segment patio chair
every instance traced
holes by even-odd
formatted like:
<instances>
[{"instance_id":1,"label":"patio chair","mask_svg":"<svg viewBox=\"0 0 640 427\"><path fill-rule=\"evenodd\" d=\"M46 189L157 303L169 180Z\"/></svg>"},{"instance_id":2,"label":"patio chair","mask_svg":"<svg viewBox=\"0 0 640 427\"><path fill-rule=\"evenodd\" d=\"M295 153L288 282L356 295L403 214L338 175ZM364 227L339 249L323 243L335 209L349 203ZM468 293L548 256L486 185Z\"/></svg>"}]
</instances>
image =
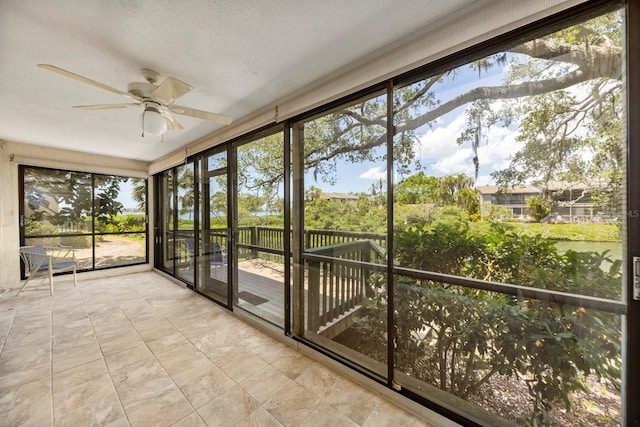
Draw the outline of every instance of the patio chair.
<instances>
[{"instance_id":1,"label":"patio chair","mask_svg":"<svg viewBox=\"0 0 640 427\"><path fill-rule=\"evenodd\" d=\"M215 242L210 244L211 251L209 257L210 266L213 267L213 277L218 278L218 272L219 268L227 264L227 258L224 254L220 243Z\"/></svg>"},{"instance_id":2,"label":"patio chair","mask_svg":"<svg viewBox=\"0 0 640 427\"><path fill-rule=\"evenodd\" d=\"M227 264L227 259L223 252L222 247L220 243L212 243L211 246L210 261L211 265L218 266Z\"/></svg>"},{"instance_id":3,"label":"patio chair","mask_svg":"<svg viewBox=\"0 0 640 427\"><path fill-rule=\"evenodd\" d=\"M73 248L68 246L49 246L37 245L35 246L24 246L20 247L20 255L25 267L25 271L27 278L17 294L18 295L23 292L28 283L35 277L40 276L49 278L50 294L53 295L53 274L66 271L73 271L73 276L74 286L77 286L76 269L77 263Z\"/></svg>"}]
</instances>

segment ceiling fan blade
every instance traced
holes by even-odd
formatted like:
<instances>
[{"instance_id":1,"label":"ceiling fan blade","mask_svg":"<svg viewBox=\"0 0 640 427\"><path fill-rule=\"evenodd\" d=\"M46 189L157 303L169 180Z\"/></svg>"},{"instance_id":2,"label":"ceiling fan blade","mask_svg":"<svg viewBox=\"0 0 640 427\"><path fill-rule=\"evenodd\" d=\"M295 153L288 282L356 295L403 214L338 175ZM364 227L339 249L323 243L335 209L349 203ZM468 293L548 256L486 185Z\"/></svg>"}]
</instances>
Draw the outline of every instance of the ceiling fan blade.
<instances>
[{"instance_id":1,"label":"ceiling fan blade","mask_svg":"<svg viewBox=\"0 0 640 427\"><path fill-rule=\"evenodd\" d=\"M173 77L169 77L160 84L156 89L151 92L150 96L163 104L172 104L174 100L182 96L192 90L192 86Z\"/></svg>"},{"instance_id":2,"label":"ceiling fan blade","mask_svg":"<svg viewBox=\"0 0 640 427\"><path fill-rule=\"evenodd\" d=\"M232 117L224 115L200 110L182 106L174 105L167 106L171 112L178 114L184 115L201 119L220 123L225 125L229 125L232 121Z\"/></svg>"},{"instance_id":3,"label":"ceiling fan blade","mask_svg":"<svg viewBox=\"0 0 640 427\"><path fill-rule=\"evenodd\" d=\"M83 105L73 106L73 108L83 109L88 110L98 110L109 109L126 108L139 107L142 103L127 103L125 104L109 104L87 105Z\"/></svg>"},{"instance_id":4,"label":"ceiling fan blade","mask_svg":"<svg viewBox=\"0 0 640 427\"><path fill-rule=\"evenodd\" d=\"M170 130L179 130L183 129L182 125L174 118L168 112L164 111L161 110L160 114L164 117L167 124L167 128Z\"/></svg>"},{"instance_id":5,"label":"ceiling fan blade","mask_svg":"<svg viewBox=\"0 0 640 427\"><path fill-rule=\"evenodd\" d=\"M71 72L49 64L38 64L38 67L42 68L85 83L114 93L128 97L134 99L138 99L130 94L104 84Z\"/></svg>"}]
</instances>

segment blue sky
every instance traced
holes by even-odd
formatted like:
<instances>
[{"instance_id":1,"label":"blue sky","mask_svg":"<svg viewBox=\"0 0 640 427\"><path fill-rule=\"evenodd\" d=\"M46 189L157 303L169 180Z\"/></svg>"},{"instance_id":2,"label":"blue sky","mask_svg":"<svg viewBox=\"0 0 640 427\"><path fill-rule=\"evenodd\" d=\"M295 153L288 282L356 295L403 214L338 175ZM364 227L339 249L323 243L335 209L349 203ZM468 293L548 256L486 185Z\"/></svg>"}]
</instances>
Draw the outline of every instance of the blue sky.
<instances>
[{"instance_id":1,"label":"blue sky","mask_svg":"<svg viewBox=\"0 0 640 427\"><path fill-rule=\"evenodd\" d=\"M465 127L465 105L456 109L432 122L430 127L426 125L417 129L418 141L413 145L414 153L421 164L426 175L439 176L462 173L473 178L475 174L472 149L469 144L459 145L455 142ZM480 163L477 185L493 184L490 174L494 171L505 168L509 163L509 159L518 149L516 141L517 129L513 126L507 128L495 126L483 131L483 137L478 152ZM382 162L378 163L363 163L353 164L339 161L337 167L338 182L333 186L323 182L315 182L311 174L305 175L305 189L313 185L327 192L368 192L372 184L381 178L386 179L386 164ZM476 87L501 85L503 81L502 67L496 67L489 73L483 71L480 76L477 70L470 70L466 65L459 69L454 81L448 80L434 87L440 100L445 101ZM398 181L401 177L396 176L393 180Z\"/></svg>"}]
</instances>

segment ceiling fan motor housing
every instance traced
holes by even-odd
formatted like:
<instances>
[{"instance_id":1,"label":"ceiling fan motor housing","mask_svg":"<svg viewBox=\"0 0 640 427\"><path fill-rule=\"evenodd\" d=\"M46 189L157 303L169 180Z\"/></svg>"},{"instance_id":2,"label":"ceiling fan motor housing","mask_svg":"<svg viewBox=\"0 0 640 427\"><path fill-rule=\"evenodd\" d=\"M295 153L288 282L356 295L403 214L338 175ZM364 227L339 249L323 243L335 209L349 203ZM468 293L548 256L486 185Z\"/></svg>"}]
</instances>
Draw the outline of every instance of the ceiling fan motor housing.
<instances>
[{"instance_id":1,"label":"ceiling fan motor housing","mask_svg":"<svg viewBox=\"0 0 640 427\"><path fill-rule=\"evenodd\" d=\"M145 99L151 99L151 93L158 87L155 85L150 83L144 82L133 82L128 84L127 90L133 96Z\"/></svg>"}]
</instances>

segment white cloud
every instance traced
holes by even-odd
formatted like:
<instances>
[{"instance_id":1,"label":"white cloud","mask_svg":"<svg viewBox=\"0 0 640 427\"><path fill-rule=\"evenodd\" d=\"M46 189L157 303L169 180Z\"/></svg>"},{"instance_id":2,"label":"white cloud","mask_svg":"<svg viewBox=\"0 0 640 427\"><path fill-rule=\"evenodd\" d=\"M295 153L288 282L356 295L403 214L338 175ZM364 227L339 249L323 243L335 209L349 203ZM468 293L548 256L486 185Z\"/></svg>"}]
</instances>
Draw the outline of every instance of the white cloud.
<instances>
[{"instance_id":1,"label":"white cloud","mask_svg":"<svg viewBox=\"0 0 640 427\"><path fill-rule=\"evenodd\" d=\"M469 176L475 176L475 167L473 163L473 151L469 144L460 145L455 142L465 126L465 117L462 111L448 123L438 122L439 126L430 129L421 136L415 147L415 151L421 162L427 166L427 174L438 175L445 175L463 173ZM517 152L519 145L516 141L517 130L504 127L494 126L483 132L482 141L478 148L479 170L479 176L478 183L486 184L493 183L489 175L494 171L502 169L508 166L510 157Z\"/></svg>"},{"instance_id":2,"label":"white cloud","mask_svg":"<svg viewBox=\"0 0 640 427\"><path fill-rule=\"evenodd\" d=\"M382 167L374 167L360 174L358 177L362 179L377 180L386 178L386 169Z\"/></svg>"}]
</instances>

